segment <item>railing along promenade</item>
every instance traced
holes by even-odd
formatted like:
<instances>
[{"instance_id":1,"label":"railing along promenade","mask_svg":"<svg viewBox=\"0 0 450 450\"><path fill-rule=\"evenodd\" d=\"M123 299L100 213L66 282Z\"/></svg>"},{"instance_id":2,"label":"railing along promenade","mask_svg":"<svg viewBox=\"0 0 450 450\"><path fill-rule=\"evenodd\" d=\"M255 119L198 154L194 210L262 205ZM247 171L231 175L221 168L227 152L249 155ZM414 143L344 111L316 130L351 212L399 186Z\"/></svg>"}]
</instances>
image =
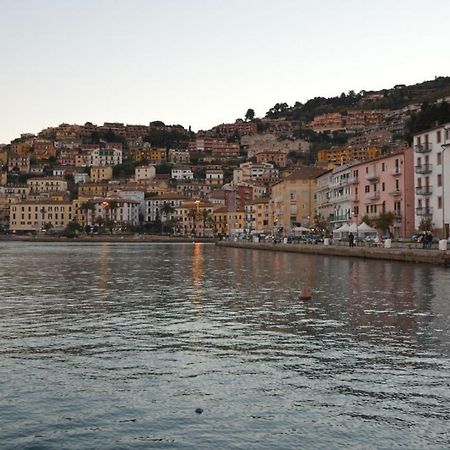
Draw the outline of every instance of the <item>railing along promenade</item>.
<instances>
[{"instance_id":1,"label":"railing along promenade","mask_svg":"<svg viewBox=\"0 0 450 450\"><path fill-rule=\"evenodd\" d=\"M367 243L349 248L348 243L342 242L335 242L328 245L321 243L316 244L300 243L273 243L242 241L218 241L217 246L268 251L280 251L328 256L351 257L357 257L361 258L408 262L413 263L423 263L450 266L450 252L439 250L435 247L431 249L423 249L422 244L416 243L392 242L392 248L385 248L382 246L369 246Z\"/></svg>"}]
</instances>

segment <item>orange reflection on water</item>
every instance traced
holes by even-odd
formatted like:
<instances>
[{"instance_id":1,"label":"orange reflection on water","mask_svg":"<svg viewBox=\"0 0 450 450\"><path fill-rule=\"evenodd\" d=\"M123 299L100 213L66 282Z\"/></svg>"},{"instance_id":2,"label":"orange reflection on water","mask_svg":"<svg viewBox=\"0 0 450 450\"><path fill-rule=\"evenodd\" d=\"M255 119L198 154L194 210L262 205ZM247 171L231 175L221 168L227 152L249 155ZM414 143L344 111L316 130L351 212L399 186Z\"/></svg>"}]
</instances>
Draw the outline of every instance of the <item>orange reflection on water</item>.
<instances>
[{"instance_id":1,"label":"orange reflection on water","mask_svg":"<svg viewBox=\"0 0 450 450\"><path fill-rule=\"evenodd\" d=\"M203 245L200 243L194 243L193 255L192 268L192 281L194 289L195 294L193 298L193 304L200 304L203 297L204 292L202 284L203 268Z\"/></svg>"}]
</instances>

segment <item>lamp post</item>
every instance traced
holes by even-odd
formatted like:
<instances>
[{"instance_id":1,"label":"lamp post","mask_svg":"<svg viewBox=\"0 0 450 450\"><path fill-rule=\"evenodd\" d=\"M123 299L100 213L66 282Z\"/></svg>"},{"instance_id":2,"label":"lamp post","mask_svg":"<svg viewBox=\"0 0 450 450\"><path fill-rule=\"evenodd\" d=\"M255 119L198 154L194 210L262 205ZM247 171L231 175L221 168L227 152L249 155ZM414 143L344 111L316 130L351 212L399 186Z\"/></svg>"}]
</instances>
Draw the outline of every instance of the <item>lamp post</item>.
<instances>
[{"instance_id":1,"label":"lamp post","mask_svg":"<svg viewBox=\"0 0 450 450\"><path fill-rule=\"evenodd\" d=\"M359 228L358 221L358 214L353 211L352 214L356 222L356 236L355 245L358 246L358 239L359 237L358 232Z\"/></svg>"}]
</instances>

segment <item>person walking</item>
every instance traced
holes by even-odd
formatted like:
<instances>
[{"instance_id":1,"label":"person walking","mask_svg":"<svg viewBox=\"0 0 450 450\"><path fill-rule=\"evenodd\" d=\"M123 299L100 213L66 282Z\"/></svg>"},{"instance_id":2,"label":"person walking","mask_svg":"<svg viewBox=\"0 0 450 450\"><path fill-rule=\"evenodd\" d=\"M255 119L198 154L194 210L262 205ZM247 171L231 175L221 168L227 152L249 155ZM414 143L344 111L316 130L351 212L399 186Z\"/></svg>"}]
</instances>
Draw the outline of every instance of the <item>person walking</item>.
<instances>
[{"instance_id":1,"label":"person walking","mask_svg":"<svg viewBox=\"0 0 450 450\"><path fill-rule=\"evenodd\" d=\"M352 232L350 232L348 237L349 241L349 247L353 247L354 245L354 236Z\"/></svg>"}]
</instances>

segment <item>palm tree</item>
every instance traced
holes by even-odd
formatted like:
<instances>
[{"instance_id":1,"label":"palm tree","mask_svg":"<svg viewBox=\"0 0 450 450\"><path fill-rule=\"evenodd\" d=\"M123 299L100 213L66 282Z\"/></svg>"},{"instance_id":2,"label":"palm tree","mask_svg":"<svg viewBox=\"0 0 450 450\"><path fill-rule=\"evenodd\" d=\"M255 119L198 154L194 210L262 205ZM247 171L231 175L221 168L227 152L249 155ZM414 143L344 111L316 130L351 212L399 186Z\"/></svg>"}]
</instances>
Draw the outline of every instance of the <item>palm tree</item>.
<instances>
[{"instance_id":1,"label":"palm tree","mask_svg":"<svg viewBox=\"0 0 450 450\"><path fill-rule=\"evenodd\" d=\"M163 234L164 230L164 223L168 221L168 216L174 212L176 210L175 209L170 203L166 202L164 202L160 210L161 210L161 231ZM163 218L163 214L164 216L164 221Z\"/></svg>"},{"instance_id":2,"label":"palm tree","mask_svg":"<svg viewBox=\"0 0 450 450\"><path fill-rule=\"evenodd\" d=\"M95 204L93 201L89 200L88 201L81 204L80 206L80 210L83 211L86 216L86 225L94 224L93 223L94 221L92 216L95 210Z\"/></svg>"},{"instance_id":3,"label":"palm tree","mask_svg":"<svg viewBox=\"0 0 450 450\"><path fill-rule=\"evenodd\" d=\"M192 219L193 223L193 227L192 227L193 229L196 225L198 214L197 210L195 209L191 209L188 213L188 218Z\"/></svg>"}]
</instances>

